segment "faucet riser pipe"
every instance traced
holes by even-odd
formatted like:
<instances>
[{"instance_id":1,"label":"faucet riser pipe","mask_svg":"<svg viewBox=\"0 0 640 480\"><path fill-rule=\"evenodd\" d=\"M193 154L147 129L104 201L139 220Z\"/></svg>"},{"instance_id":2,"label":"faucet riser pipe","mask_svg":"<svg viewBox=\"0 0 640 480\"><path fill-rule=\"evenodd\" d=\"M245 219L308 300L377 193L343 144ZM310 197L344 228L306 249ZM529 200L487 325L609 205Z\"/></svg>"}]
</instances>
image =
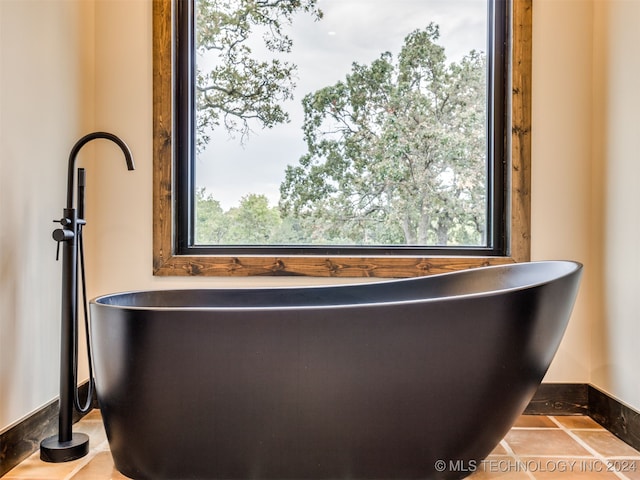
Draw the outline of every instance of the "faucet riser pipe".
<instances>
[{"instance_id":1,"label":"faucet riser pipe","mask_svg":"<svg viewBox=\"0 0 640 480\"><path fill-rule=\"evenodd\" d=\"M85 456L88 452L89 439L87 435L79 433L73 433L72 428L73 421L74 373L73 369L75 340L77 325L77 220L75 208L64 208L63 217L69 221L64 227L67 232L68 239L62 242L62 284L61 307L60 391L58 435L45 439L41 444L41 460L58 463L73 460Z\"/></svg>"},{"instance_id":2,"label":"faucet riser pipe","mask_svg":"<svg viewBox=\"0 0 640 480\"><path fill-rule=\"evenodd\" d=\"M68 218L72 222L67 226L73 233L72 238L62 244L62 279L61 314L61 344L60 367L60 404L59 427L59 442L65 442L70 441L72 436L73 386L73 367L74 335L77 319L76 311L77 307L77 221L75 209L64 209L64 218Z\"/></svg>"}]
</instances>

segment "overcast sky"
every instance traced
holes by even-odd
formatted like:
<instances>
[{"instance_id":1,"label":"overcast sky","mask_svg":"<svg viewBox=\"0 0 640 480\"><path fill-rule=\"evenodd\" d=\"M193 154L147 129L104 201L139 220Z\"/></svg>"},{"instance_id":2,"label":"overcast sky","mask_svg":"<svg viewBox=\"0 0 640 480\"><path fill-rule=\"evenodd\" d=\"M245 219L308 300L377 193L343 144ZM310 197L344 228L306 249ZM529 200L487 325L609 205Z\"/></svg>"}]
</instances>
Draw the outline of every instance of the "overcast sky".
<instances>
[{"instance_id":1,"label":"overcast sky","mask_svg":"<svg viewBox=\"0 0 640 480\"><path fill-rule=\"evenodd\" d=\"M351 69L352 62L369 64L387 50L396 57L407 34L432 22L440 26L440 44L444 46L448 61L458 61L472 49L486 51L486 0L318 0L318 4L324 15L323 19L316 22L307 14L299 14L293 22L289 32L294 44L288 59L298 65L296 88L293 101L286 105L292 122L269 129L262 129L256 126L245 145L241 147L239 138L230 139L226 131L220 130L212 135L210 145L196 160L196 185L207 189L225 210L238 204L241 197L249 193L265 194L269 198L271 207L277 205L280 187L287 164L295 165L305 151L301 128L303 120L301 101L304 95L344 79Z\"/></svg>"}]
</instances>

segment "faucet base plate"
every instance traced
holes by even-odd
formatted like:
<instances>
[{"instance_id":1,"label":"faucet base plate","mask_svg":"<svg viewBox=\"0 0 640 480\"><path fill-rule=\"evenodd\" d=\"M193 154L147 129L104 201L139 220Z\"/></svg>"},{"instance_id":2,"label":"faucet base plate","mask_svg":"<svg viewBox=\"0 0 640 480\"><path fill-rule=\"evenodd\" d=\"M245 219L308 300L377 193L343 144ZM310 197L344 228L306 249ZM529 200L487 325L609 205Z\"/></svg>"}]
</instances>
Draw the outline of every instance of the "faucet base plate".
<instances>
[{"instance_id":1,"label":"faucet base plate","mask_svg":"<svg viewBox=\"0 0 640 480\"><path fill-rule=\"evenodd\" d=\"M73 433L71 441L65 441L61 442L58 435L46 438L40 443L40 457L42 461L53 463L61 463L78 459L88 454L89 448L89 439L88 435L81 433Z\"/></svg>"}]
</instances>

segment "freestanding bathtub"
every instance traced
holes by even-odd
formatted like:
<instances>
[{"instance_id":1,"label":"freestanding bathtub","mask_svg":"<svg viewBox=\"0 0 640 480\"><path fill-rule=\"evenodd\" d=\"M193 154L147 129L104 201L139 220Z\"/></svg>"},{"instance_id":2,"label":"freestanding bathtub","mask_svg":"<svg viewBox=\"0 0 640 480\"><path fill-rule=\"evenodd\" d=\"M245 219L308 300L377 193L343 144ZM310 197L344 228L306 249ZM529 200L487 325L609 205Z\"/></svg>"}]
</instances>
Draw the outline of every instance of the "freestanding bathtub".
<instances>
[{"instance_id":1,"label":"freestanding bathtub","mask_svg":"<svg viewBox=\"0 0 640 480\"><path fill-rule=\"evenodd\" d=\"M482 268L413 279L324 287L144 291L103 296L91 301L93 346L98 399L116 468L134 479L401 479L462 478L473 472L500 441L529 402L549 366L565 330L577 291L582 267L578 263L554 261Z\"/></svg>"}]
</instances>

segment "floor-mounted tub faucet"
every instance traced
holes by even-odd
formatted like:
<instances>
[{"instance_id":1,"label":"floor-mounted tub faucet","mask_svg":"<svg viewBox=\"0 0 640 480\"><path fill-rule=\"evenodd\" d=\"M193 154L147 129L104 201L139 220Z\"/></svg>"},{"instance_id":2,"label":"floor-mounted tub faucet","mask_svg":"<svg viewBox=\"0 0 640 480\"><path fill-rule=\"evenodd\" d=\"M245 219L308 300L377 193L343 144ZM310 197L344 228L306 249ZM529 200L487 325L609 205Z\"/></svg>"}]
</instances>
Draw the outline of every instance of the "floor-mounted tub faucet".
<instances>
[{"instance_id":1,"label":"floor-mounted tub faucet","mask_svg":"<svg viewBox=\"0 0 640 480\"><path fill-rule=\"evenodd\" d=\"M63 262L62 269L61 334L59 426L58 435L47 438L41 442L40 455L42 460L55 463L73 460L87 455L89 439L86 434L72 432L73 413L77 387L77 343L78 339L77 302L78 281L77 277L78 267L78 247L82 253L81 233L84 222L84 196L85 178L84 169L78 169L77 198L74 206L74 178L77 155L84 145L93 140L100 139L110 140L119 146L124 155L128 170L134 170L133 156L125 142L115 135L105 132L95 132L82 137L73 147L69 156L67 190L67 203L61 219L53 221L62 226L53 231L53 237L58 243L58 250L62 247ZM93 380L90 370L88 408L91 400ZM75 408L83 412L83 408L76 403Z\"/></svg>"}]
</instances>

